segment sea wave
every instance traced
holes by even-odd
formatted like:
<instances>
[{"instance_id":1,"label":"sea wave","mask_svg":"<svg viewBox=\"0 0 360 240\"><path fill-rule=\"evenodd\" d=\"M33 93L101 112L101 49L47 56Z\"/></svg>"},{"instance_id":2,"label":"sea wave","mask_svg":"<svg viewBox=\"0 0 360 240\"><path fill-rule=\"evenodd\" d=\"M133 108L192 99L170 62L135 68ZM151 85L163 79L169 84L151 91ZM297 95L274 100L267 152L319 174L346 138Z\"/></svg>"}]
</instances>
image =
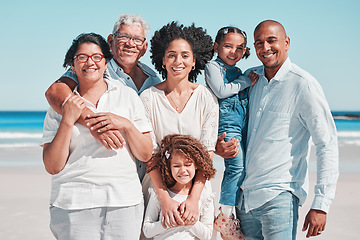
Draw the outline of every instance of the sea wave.
<instances>
[{"instance_id":1,"label":"sea wave","mask_svg":"<svg viewBox=\"0 0 360 240\"><path fill-rule=\"evenodd\" d=\"M337 134L338 137L341 138L345 137L347 138L351 137L352 138L360 138L360 131L338 131Z\"/></svg>"},{"instance_id":2,"label":"sea wave","mask_svg":"<svg viewBox=\"0 0 360 240\"><path fill-rule=\"evenodd\" d=\"M38 139L36 138L41 139L42 137L42 133L36 133L18 132L0 132L0 139Z\"/></svg>"},{"instance_id":3,"label":"sea wave","mask_svg":"<svg viewBox=\"0 0 360 240\"><path fill-rule=\"evenodd\" d=\"M27 142L23 142L21 143L4 143L0 144L0 149L11 149L9 148L13 149L16 148L14 149L23 148L31 148L40 147L40 143L36 143L32 142L31 143Z\"/></svg>"}]
</instances>

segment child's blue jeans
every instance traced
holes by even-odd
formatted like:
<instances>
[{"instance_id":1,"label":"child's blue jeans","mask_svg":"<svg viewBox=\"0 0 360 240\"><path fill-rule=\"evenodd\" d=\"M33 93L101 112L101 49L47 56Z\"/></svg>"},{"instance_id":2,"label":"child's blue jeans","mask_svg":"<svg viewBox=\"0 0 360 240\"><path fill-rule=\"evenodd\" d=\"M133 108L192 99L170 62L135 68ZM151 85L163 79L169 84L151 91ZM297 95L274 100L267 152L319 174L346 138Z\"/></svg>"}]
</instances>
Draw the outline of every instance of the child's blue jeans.
<instances>
[{"instance_id":1,"label":"child's blue jeans","mask_svg":"<svg viewBox=\"0 0 360 240\"><path fill-rule=\"evenodd\" d=\"M239 149L239 153L233 158L224 159L225 169L221 186L220 204L233 206L237 206L241 189L240 188L245 176L244 161L244 154L243 149L244 151L243 145L244 146L241 133L228 133L227 131L224 141L228 141L234 138L238 139L240 144Z\"/></svg>"}]
</instances>

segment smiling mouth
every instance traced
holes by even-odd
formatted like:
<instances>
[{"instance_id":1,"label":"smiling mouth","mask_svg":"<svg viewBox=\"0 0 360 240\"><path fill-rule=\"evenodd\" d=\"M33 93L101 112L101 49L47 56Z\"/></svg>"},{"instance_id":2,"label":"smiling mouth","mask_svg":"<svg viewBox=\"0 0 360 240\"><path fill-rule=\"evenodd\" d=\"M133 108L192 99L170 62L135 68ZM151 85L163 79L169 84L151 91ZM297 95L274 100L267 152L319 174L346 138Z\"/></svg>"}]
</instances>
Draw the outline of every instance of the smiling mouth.
<instances>
[{"instance_id":1,"label":"smiling mouth","mask_svg":"<svg viewBox=\"0 0 360 240\"><path fill-rule=\"evenodd\" d=\"M86 70L82 70L87 73L91 73L97 71L97 69L84 69Z\"/></svg>"},{"instance_id":2,"label":"smiling mouth","mask_svg":"<svg viewBox=\"0 0 360 240\"><path fill-rule=\"evenodd\" d=\"M274 54L275 53L270 53L268 54L263 54L262 57L265 58L271 58Z\"/></svg>"},{"instance_id":3,"label":"smiling mouth","mask_svg":"<svg viewBox=\"0 0 360 240\"><path fill-rule=\"evenodd\" d=\"M181 71L185 69L184 67L182 68L176 68L172 67L172 70L176 72L177 72Z\"/></svg>"}]
</instances>

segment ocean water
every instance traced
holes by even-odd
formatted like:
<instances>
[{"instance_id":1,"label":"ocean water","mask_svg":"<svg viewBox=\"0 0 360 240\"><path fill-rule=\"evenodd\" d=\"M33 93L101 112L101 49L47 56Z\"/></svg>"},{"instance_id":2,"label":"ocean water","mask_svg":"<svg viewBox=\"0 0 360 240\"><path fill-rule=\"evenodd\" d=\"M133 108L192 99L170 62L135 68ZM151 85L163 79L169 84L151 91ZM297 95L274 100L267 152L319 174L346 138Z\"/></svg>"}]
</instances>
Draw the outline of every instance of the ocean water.
<instances>
[{"instance_id":1,"label":"ocean water","mask_svg":"<svg viewBox=\"0 0 360 240\"><path fill-rule=\"evenodd\" d=\"M0 111L0 149L11 148L25 148L38 147L41 142L43 123L46 112L44 111ZM335 122L338 132L338 136L339 144L344 145L348 144L360 146L360 118L354 116L360 116L360 112L332 112L335 117Z\"/></svg>"}]
</instances>

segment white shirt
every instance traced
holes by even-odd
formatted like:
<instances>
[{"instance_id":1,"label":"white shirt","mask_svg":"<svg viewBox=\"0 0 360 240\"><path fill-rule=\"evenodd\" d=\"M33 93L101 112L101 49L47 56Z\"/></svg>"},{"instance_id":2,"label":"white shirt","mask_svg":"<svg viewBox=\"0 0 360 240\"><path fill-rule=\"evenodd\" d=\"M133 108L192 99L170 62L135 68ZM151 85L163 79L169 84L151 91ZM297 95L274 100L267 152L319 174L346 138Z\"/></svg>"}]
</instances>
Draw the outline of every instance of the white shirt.
<instances>
[{"instance_id":1,"label":"white shirt","mask_svg":"<svg viewBox=\"0 0 360 240\"><path fill-rule=\"evenodd\" d=\"M196 239L206 240L211 238L213 230L214 214L214 206L213 199L216 194L210 193L208 188L204 188L201 195L199 205L199 219L194 225L186 226L179 226L174 228L170 228L164 229L161 223L161 209L159 200L155 191L153 188L149 188L150 198L146 211L144 219L143 230L146 237L151 238L153 237L154 240L172 239L176 240L181 239L181 240ZM182 195L176 194L168 190L170 197L177 201L181 203L187 199L189 195Z\"/></svg>"},{"instance_id":2,"label":"white shirt","mask_svg":"<svg viewBox=\"0 0 360 240\"><path fill-rule=\"evenodd\" d=\"M144 104L146 113L153 127L153 134L152 136L154 143L155 148L167 134L179 134L190 135L198 139L206 146L209 151L214 150L216 145L218 128L218 113L219 115L218 105L216 97L212 94L208 88L202 85L198 85L189 99L185 107L181 113L178 113L171 105L165 95L165 92L154 87L152 87L144 91L140 96Z\"/></svg>"},{"instance_id":3,"label":"white shirt","mask_svg":"<svg viewBox=\"0 0 360 240\"><path fill-rule=\"evenodd\" d=\"M293 192L299 199L300 206L304 203L308 190L308 176L309 142L311 136L316 147L317 167L317 183L315 187L315 198L311 208L327 212L335 194L336 185L339 173L338 168L338 148L336 130L333 118L321 87L314 77L291 62L289 57L270 81L265 78L263 66L252 69L259 74L259 80L251 89L249 95L249 115L247 148L245 164L246 175L242 185L246 211L259 207L284 191Z\"/></svg>"},{"instance_id":4,"label":"white shirt","mask_svg":"<svg viewBox=\"0 0 360 240\"><path fill-rule=\"evenodd\" d=\"M59 173L52 176L52 186L50 203L54 206L64 209L82 209L98 207L115 207L130 206L138 204L142 201L142 191L140 182L137 173L133 155L126 144L124 148L116 150L108 150L98 141L93 137L88 129L80 124L75 123L73 130L73 134L70 146L70 154L67 162L63 170ZM145 115L143 105L136 92L130 88L117 83L106 80L108 87L107 91L100 98L97 107L85 100L87 106L94 112L110 112L126 118L130 120L140 132L151 132L151 127ZM62 116L50 108L45 118L42 143L46 143L51 142L56 135Z\"/></svg>"}]
</instances>

